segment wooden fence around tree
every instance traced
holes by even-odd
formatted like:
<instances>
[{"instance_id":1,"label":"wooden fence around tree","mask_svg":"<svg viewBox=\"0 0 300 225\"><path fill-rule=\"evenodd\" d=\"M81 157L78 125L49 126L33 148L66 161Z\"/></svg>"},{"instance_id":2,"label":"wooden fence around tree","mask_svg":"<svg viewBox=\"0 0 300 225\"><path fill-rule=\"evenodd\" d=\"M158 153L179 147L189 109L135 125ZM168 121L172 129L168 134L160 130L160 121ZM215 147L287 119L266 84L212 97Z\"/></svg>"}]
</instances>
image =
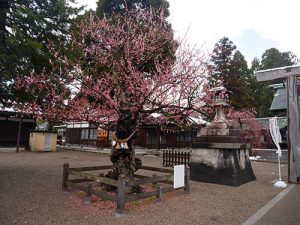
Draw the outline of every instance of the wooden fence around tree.
<instances>
[{"instance_id":1,"label":"wooden fence around tree","mask_svg":"<svg viewBox=\"0 0 300 225\"><path fill-rule=\"evenodd\" d=\"M166 167L170 166L171 167L175 165L183 165L188 166L190 163L190 152L188 151L182 151L168 150L164 150L163 153L163 166Z\"/></svg>"},{"instance_id":2,"label":"wooden fence around tree","mask_svg":"<svg viewBox=\"0 0 300 225\"><path fill-rule=\"evenodd\" d=\"M98 166L74 168L70 168L68 164L64 164L63 169L62 190L67 191L72 188L80 190L86 193L85 201L89 201L92 194L103 199L112 201L117 203L116 211L116 215L119 216L124 214L125 206L126 203L154 196L156 196L156 202L161 204L163 193L177 190L173 188L173 179L174 171L173 169L159 168L146 166L142 166L140 170L145 170L159 172L159 175L155 174L151 177L143 175L134 174L134 179L127 181L125 176L122 173L118 178L118 180L114 180L103 176L103 172L96 176L85 171L92 171L112 169L112 165L106 166ZM126 189L140 185L144 185L146 184L152 185L154 191L131 194L126 194ZM117 194L113 195L104 189L97 190L92 187L95 182L99 184L109 185L115 187L117 190ZM189 193L190 189L190 174L189 167L185 166L185 173L184 186L183 188L185 193ZM74 179L69 179L71 175Z\"/></svg>"}]
</instances>

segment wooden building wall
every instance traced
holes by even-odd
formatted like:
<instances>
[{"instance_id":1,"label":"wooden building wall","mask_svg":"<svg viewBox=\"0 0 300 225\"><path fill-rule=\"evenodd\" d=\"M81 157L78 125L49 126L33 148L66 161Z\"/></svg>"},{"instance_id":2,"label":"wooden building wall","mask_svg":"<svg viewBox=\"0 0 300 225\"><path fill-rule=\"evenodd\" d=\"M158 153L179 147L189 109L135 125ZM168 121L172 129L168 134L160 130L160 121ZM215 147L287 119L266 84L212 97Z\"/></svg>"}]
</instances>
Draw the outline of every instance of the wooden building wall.
<instances>
[{"instance_id":1,"label":"wooden building wall","mask_svg":"<svg viewBox=\"0 0 300 225\"><path fill-rule=\"evenodd\" d=\"M79 144L77 145L81 144L81 132L82 128L67 128L66 131L66 143L69 144Z\"/></svg>"},{"instance_id":2,"label":"wooden building wall","mask_svg":"<svg viewBox=\"0 0 300 225\"><path fill-rule=\"evenodd\" d=\"M16 117L16 113L10 112L0 112L0 146L4 147L15 146L16 146L17 142L19 123L20 119ZM29 137L30 131L32 131L35 129L36 123L34 119L28 118L24 118L23 120L22 118L21 134L20 141L20 145L23 146L27 147L29 143Z\"/></svg>"},{"instance_id":3,"label":"wooden building wall","mask_svg":"<svg viewBox=\"0 0 300 225\"><path fill-rule=\"evenodd\" d=\"M135 145L143 147L150 149L154 149L177 148L183 148L190 147L193 140L196 138L197 132L196 130L184 131L171 129L167 130L162 130L160 127L156 126L148 126L139 129L138 137L135 141Z\"/></svg>"},{"instance_id":4,"label":"wooden building wall","mask_svg":"<svg viewBox=\"0 0 300 225\"><path fill-rule=\"evenodd\" d=\"M153 126L149 125L139 129L138 136L134 141L134 145L138 147L142 147L150 149L180 148L190 147L192 142L196 136L196 130L187 131L183 131L176 129L172 128L168 130L163 130L158 126ZM98 132L97 139L94 135L90 135L90 139L87 135L82 135L82 133L86 133L87 128L67 128L66 133L66 144L74 144L91 146L104 147L111 147L111 135L112 131L103 130L99 129ZM90 128L91 130L96 128Z\"/></svg>"}]
</instances>

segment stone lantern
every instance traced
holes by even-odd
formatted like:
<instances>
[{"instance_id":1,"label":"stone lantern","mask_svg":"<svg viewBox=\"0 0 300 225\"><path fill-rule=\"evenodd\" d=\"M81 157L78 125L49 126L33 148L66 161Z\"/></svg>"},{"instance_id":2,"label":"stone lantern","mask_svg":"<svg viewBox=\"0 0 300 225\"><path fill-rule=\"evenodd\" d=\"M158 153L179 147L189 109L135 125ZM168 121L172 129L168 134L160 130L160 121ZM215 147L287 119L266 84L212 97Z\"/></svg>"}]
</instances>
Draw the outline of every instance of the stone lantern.
<instances>
[{"instance_id":1,"label":"stone lantern","mask_svg":"<svg viewBox=\"0 0 300 225\"><path fill-rule=\"evenodd\" d=\"M222 86L218 86L211 89L210 91L214 93L214 101L213 106L215 109L215 116L212 122L208 122L206 125L206 128L201 129L200 134L200 138L201 136L214 135L228 135L228 126L224 111L225 108L229 106L227 102L227 90L226 88Z\"/></svg>"},{"instance_id":2,"label":"stone lantern","mask_svg":"<svg viewBox=\"0 0 300 225\"><path fill-rule=\"evenodd\" d=\"M225 117L224 108L228 106L229 106L227 102L227 96L226 98L227 91L225 87L221 86L220 87L216 87L211 89L211 90L209 91L214 92L214 104L213 104L216 113L214 118L212 122L211 123L207 123L207 128L226 129L227 127L227 121Z\"/></svg>"},{"instance_id":3,"label":"stone lantern","mask_svg":"<svg viewBox=\"0 0 300 225\"><path fill-rule=\"evenodd\" d=\"M190 167L191 179L197 181L222 184L234 186L238 186L242 184L256 179L252 169L250 160L249 159L249 151L251 146L242 139L238 130L234 129L228 125L225 116L224 109L229 106L227 102L227 91L225 87L219 86L211 89L210 91L214 92L214 106L216 113L214 119L210 122L206 124L206 127L201 129L200 134L196 141L192 145L192 151Z\"/></svg>"}]
</instances>

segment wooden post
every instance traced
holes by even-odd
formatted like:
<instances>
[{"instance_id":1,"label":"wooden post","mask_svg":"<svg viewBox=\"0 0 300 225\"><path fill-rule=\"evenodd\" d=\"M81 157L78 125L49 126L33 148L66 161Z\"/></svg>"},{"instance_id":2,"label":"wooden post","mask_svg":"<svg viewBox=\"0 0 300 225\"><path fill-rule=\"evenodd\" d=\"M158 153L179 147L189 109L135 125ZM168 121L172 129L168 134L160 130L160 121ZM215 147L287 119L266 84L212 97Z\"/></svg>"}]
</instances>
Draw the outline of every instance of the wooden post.
<instances>
[{"instance_id":1,"label":"wooden post","mask_svg":"<svg viewBox=\"0 0 300 225\"><path fill-rule=\"evenodd\" d=\"M185 158L184 152L181 152L181 158L180 156L181 160L180 158L180 164L186 165L185 164L184 158Z\"/></svg>"},{"instance_id":2,"label":"wooden post","mask_svg":"<svg viewBox=\"0 0 300 225\"><path fill-rule=\"evenodd\" d=\"M92 193L91 195L92 189L92 184L88 184L86 191L85 201L84 199L85 204L90 204L91 202L91 197Z\"/></svg>"},{"instance_id":3,"label":"wooden post","mask_svg":"<svg viewBox=\"0 0 300 225\"><path fill-rule=\"evenodd\" d=\"M190 141L188 149L191 148L193 141L193 128L190 133Z\"/></svg>"},{"instance_id":4,"label":"wooden post","mask_svg":"<svg viewBox=\"0 0 300 225\"><path fill-rule=\"evenodd\" d=\"M87 146L89 146L90 142L90 124L89 122L88 133L88 137Z\"/></svg>"},{"instance_id":5,"label":"wooden post","mask_svg":"<svg viewBox=\"0 0 300 225\"><path fill-rule=\"evenodd\" d=\"M166 154L165 158L166 162L166 166L169 166L169 150L166 150Z\"/></svg>"},{"instance_id":6,"label":"wooden post","mask_svg":"<svg viewBox=\"0 0 300 225\"><path fill-rule=\"evenodd\" d=\"M126 176L124 174L120 174L118 178L118 183L117 198L117 202L116 217L122 217L124 215L125 205L125 188Z\"/></svg>"},{"instance_id":7,"label":"wooden post","mask_svg":"<svg viewBox=\"0 0 300 225\"><path fill-rule=\"evenodd\" d=\"M23 117L21 114L18 128L17 143L16 151L18 154L19 150L20 144L21 133L22 123Z\"/></svg>"},{"instance_id":8,"label":"wooden post","mask_svg":"<svg viewBox=\"0 0 300 225\"><path fill-rule=\"evenodd\" d=\"M158 186L157 187L156 202L156 204L161 204L162 202L162 194L163 196L162 186L160 185Z\"/></svg>"},{"instance_id":9,"label":"wooden post","mask_svg":"<svg viewBox=\"0 0 300 225\"><path fill-rule=\"evenodd\" d=\"M190 193L190 170L189 166L185 166L185 182L184 191L187 195L188 194Z\"/></svg>"},{"instance_id":10,"label":"wooden post","mask_svg":"<svg viewBox=\"0 0 300 225\"><path fill-rule=\"evenodd\" d=\"M160 142L160 130L159 126L156 127L157 139L157 147L159 153L161 143Z\"/></svg>"},{"instance_id":11,"label":"wooden post","mask_svg":"<svg viewBox=\"0 0 300 225\"><path fill-rule=\"evenodd\" d=\"M157 179L158 175L157 177L157 174L153 174L153 176L152 176L154 180ZM156 187L157 185L157 181L154 181L153 183L153 187Z\"/></svg>"},{"instance_id":12,"label":"wooden post","mask_svg":"<svg viewBox=\"0 0 300 225\"><path fill-rule=\"evenodd\" d=\"M174 166L177 165L177 156L178 158L177 154L178 156L177 151L176 153L173 149L174 156L173 154L173 160L174 160L173 164Z\"/></svg>"},{"instance_id":13,"label":"wooden post","mask_svg":"<svg viewBox=\"0 0 300 225\"><path fill-rule=\"evenodd\" d=\"M69 173L69 164L63 164L63 172L62 187L62 191L68 191L68 184L67 184Z\"/></svg>"}]
</instances>

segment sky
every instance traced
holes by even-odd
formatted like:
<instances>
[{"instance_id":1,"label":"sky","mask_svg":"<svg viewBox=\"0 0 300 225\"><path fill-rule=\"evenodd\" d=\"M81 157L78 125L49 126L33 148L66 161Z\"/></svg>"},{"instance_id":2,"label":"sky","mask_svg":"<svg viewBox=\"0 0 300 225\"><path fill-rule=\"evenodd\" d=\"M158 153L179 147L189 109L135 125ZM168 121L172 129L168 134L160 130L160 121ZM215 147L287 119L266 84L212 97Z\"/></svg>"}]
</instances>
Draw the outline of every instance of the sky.
<instances>
[{"instance_id":1,"label":"sky","mask_svg":"<svg viewBox=\"0 0 300 225\"><path fill-rule=\"evenodd\" d=\"M168 0L170 4L170 15L169 19L177 37L182 39L184 36L189 44L197 46L207 52L211 52L215 44L224 36L228 37L236 45L238 50L244 55L249 65L255 56L260 59L265 50L274 47L281 51L291 51L300 58L300 16L299 12L300 4L300 0L225 0ZM79 5L83 4L88 6L87 8L96 9L96 0L77 0Z\"/></svg>"}]
</instances>

